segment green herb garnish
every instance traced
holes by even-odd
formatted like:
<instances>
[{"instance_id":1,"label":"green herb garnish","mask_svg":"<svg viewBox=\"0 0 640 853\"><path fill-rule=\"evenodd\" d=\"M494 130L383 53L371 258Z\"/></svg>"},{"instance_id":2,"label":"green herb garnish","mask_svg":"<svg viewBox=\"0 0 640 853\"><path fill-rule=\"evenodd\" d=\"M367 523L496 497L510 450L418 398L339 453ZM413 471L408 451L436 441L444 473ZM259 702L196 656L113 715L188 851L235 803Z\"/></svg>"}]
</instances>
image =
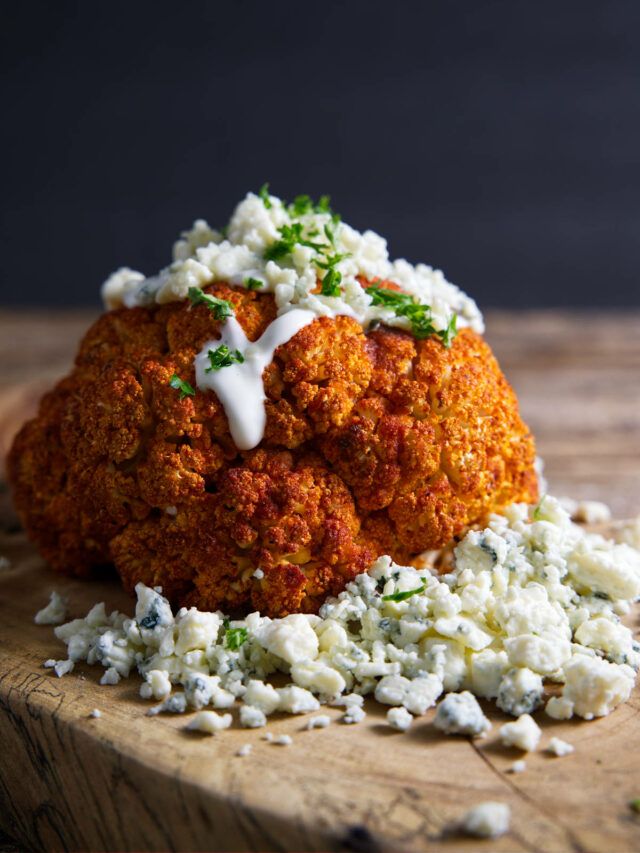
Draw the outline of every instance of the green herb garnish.
<instances>
[{"instance_id":1,"label":"green herb garnish","mask_svg":"<svg viewBox=\"0 0 640 853\"><path fill-rule=\"evenodd\" d=\"M188 291L188 296L193 306L202 304L211 310L216 320L222 320L233 315L233 306L231 302L213 296L205 293L197 287L190 287Z\"/></svg>"},{"instance_id":2,"label":"green herb garnish","mask_svg":"<svg viewBox=\"0 0 640 853\"><path fill-rule=\"evenodd\" d=\"M225 644L228 649L234 651L240 648L246 641L248 637L248 629L245 627L234 628L226 627L225 636Z\"/></svg>"},{"instance_id":3,"label":"green herb garnish","mask_svg":"<svg viewBox=\"0 0 640 853\"><path fill-rule=\"evenodd\" d=\"M297 244L309 247L317 251L321 251L325 248L322 244L316 243L307 239L303 236L303 223L295 222L290 225L284 225L279 229L281 237L266 249L263 256L267 260L277 261L291 254Z\"/></svg>"},{"instance_id":4,"label":"green herb garnish","mask_svg":"<svg viewBox=\"0 0 640 853\"><path fill-rule=\"evenodd\" d=\"M545 493L542 497L534 509L532 516L534 521L540 520L542 516L542 510L543 504L547 496Z\"/></svg>"},{"instance_id":5,"label":"green herb garnish","mask_svg":"<svg viewBox=\"0 0 640 853\"><path fill-rule=\"evenodd\" d=\"M411 590L399 591L388 595L382 596L382 601L387 601L402 602L412 597L413 595L421 593L426 589L426 584L424 584L419 587Z\"/></svg>"},{"instance_id":6,"label":"green herb garnish","mask_svg":"<svg viewBox=\"0 0 640 853\"><path fill-rule=\"evenodd\" d=\"M235 363L243 363L245 359L241 352L237 349L233 351L229 350L228 345L222 344L214 350L208 349L208 357L211 364L205 370L207 373L219 370L225 367L230 366Z\"/></svg>"},{"instance_id":7,"label":"green herb garnish","mask_svg":"<svg viewBox=\"0 0 640 853\"><path fill-rule=\"evenodd\" d=\"M448 348L457 332L457 314L453 316L445 330L437 330L433 324L430 306L415 302L411 295L384 288L377 284L367 287L367 292L372 298L372 305L381 305L392 309L399 316L405 317L409 320L414 336L419 339L435 336L439 337L444 346Z\"/></svg>"},{"instance_id":8,"label":"green herb garnish","mask_svg":"<svg viewBox=\"0 0 640 853\"><path fill-rule=\"evenodd\" d=\"M168 384L174 389L180 392L179 398L181 400L188 396L195 396L195 389L187 382L174 373L170 379Z\"/></svg>"},{"instance_id":9,"label":"green herb garnish","mask_svg":"<svg viewBox=\"0 0 640 853\"><path fill-rule=\"evenodd\" d=\"M269 182L263 184L258 193L258 195L263 202L266 209L272 209L272 203L269 196Z\"/></svg>"},{"instance_id":10,"label":"green herb garnish","mask_svg":"<svg viewBox=\"0 0 640 853\"><path fill-rule=\"evenodd\" d=\"M265 283L262 280L251 277L249 277L244 280L244 284L247 289L255 291L261 289Z\"/></svg>"},{"instance_id":11,"label":"green herb garnish","mask_svg":"<svg viewBox=\"0 0 640 853\"><path fill-rule=\"evenodd\" d=\"M635 798L629 802L629 806L634 812L639 813L640 813L640 798Z\"/></svg>"}]
</instances>

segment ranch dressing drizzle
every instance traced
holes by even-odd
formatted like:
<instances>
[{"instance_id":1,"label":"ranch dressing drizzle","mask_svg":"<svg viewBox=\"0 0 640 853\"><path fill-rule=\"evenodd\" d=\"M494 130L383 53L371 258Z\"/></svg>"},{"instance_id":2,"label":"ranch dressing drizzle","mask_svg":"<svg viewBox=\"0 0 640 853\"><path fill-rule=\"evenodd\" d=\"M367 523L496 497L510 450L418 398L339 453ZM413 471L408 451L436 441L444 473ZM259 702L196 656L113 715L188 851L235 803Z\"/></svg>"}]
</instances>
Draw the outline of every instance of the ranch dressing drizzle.
<instances>
[{"instance_id":1,"label":"ranch dressing drizzle","mask_svg":"<svg viewBox=\"0 0 640 853\"><path fill-rule=\"evenodd\" d=\"M316 319L318 315L311 310L293 309L273 320L259 339L251 343L234 315L229 317L222 326L220 339L208 341L195 358L196 383L200 389L213 391L220 401L226 413L232 438L239 449L248 450L257 446L263 437L266 424L265 393L262 377L263 371L272 360L276 348L289 341L296 333ZM237 350L243 355L245 361L207 372L207 368L211 366L208 354L210 350L215 350L224 344L232 351Z\"/></svg>"}]
</instances>

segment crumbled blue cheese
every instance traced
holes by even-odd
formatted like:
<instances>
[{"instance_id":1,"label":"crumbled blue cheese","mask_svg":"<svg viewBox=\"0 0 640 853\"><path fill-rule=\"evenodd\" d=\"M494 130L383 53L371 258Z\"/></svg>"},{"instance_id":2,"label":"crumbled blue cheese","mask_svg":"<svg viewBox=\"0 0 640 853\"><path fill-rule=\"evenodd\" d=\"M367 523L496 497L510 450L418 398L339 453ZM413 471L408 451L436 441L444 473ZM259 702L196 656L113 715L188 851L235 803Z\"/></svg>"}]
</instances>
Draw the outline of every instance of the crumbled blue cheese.
<instances>
[{"instance_id":1,"label":"crumbled blue cheese","mask_svg":"<svg viewBox=\"0 0 640 853\"><path fill-rule=\"evenodd\" d=\"M240 708L239 714L241 726L245 728L257 728L264 727L267 722L267 718L264 712L255 706L243 704Z\"/></svg>"},{"instance_id":2,"label":"crumbled blue cheese","mask_svg":"<svg viewBox=\"0 0 640 853\"><path fill-rule=\"evenodd\" d=\"M96 719L98 719L102 717L102 713L99 709L95 708L89 713L89 717Z\"/></svg>"},{"instance_id":3,"label":"crumbled blue cheese","mask_svg":"<svg viewBox=\"0 0 640 853\"><path fill-rule=\"evenodd\" d=\"M305 730L311 730L319 728L324 728L328 727L331 723L331 716L322 714L311 717L307 722L305 726Z\"/></svg>"},{"instance_id":4,"label":"crumbled blue cheese","mask_svg":"<svg viewBox=\"0 0 640 853\"><path fill-rule=\"evenodd\" d=\"M489 801L478 805L468 811L459 823L460 830L473 837L486 838L496 838L508 832L510 824L510 810L507 804Z\"/></svg>"},{"instance_id":5,"label":"crumbled blue cheese","mask_svg":"<svg viewBox=\"0 0 640 853\"><path fill-rule=\"evenodd\" d=\"M557 757L563 757L574 752L575 748L570 744L557 737L552 737L547 747L547 752Z\"/></svg>"},{"instance_id":6,"label":"crumbled blue cheese","mask_svg":"<svg viewBox=\"0 0 640 853\"><path fill-rule=\"evenodd\" d=\"M386 306L374 304L359 280L391 280L422 303L431 306L434 328L445 330L454 312L458 317L458 327L469 326L482 333L483 321L475 302L445 278L441 272L423 264L413 265L404 260L390 261L385 240L370 230L360 233L345 223L333 223L330 213L310 211L301 215L295 214L277 197L271 195L269 208L259 196L250 193L237 205L224 236L201 219L174 244L173 262L154 276L146 278L140 273L124 267L115 272L102 286L102 297L107 308L128 307L185 300L191 287L202 288L216 281L224 281L237 286L246 286L249 279L261 282L260 292L273 292L280 316L295 309L311 311L315 316L351 315L366 328L375 321L410 330L410 322ZM280 228L301 226L303 240L325 245L324 253L341 256L334 269L341 277L339 296L327 296L315 292L317 281L325 273L317 262L323 262L323 253L297 242L292 252L275 260L265 259L265 252L281 238ZM330 243L327 228L333 237Z\"/></svg>"},{"instance_id":7,"label":"crumbled blue cheese","mask_svg":"<svg viewBox=\"0 0 640 853\"><path fill-rule=\"evenodd\" d=\"M398 731L407 731L410 727L414 718L404 707L393 707L386 713L387 724Z\"/></svg>"},{"instance_id":8,"label":"crumbled blue cheese","mask_svg":"<svg viewBox=\"0 0 640 853\"><path fill-rule=\"evenodd\" d=\"M161 591L138 584L135 619L116 612L108 614L101 602L84 617L54 628L55 635L67 645L68 661L50 661L60 673L81 659L105 667L104 683L115 683L136 668L143 677L142 696L162 702L161 711L210 708L228 709L239 699L246 721L279 712L298 714L316 712L323 703L345 707L347 717L358 717L365 695L372 695L381 703L420 717L445 693L468 693L489 699L515 718L532 712L542 704L545 680L559 685L559 693L547 701L546 712L557 719L601 716L629 697L640 661L640 648L618 616L640 592L640 553L628 544L608 541L573 523L558 501L548 495L537 509L519 504L489 518L487 529L470 531L455 548L452 571L438 576L429 569L398 565L384 556L321 606L319 615L296 614L275 620L253 613L229 624L246 630L246 639L238 649L226 648L223 614L183 608L175 614ZM290 681L277 688L268 682L277 672ZM394 593L416 591L408 597L393 601ZM442 703L445 709L457 701L452 698Z\"/></svg>"},{"instance_id":9,"label":"crumbled blue cheese","mask_svg":"<svg viewBox=\"0 0 640 853\"><path fill-rule=\"evenodd\" d=\"M63 660L48 659L44 664L44 668L52 668L57 677L61 677L73 671L74 667L74 663L71 659Z\"/></svg>"},{"instance_id":10,"label":"crumbled blue cheese","mask_svg":"<svg viewBox=\"0 0 640 853\"><path fill-rule=\"evenodd\" d=\"M227 714L221 715L213 711L203 710L195 714L190 720L185 729L193 731L197 731L213 735L221 731L230 727L232 723L232 714Z\"/></svg>"},{"instance_id":11,"label":"crumbled blue cheese","mask_svg":"<svg viewBox=\"0 0 640 853\"><path fill-rule=\"evenodd\" d=\"M41 625L57 625L63 623L67 618L67 614L68 600L55 591L51 591L49 603L35 614L34 623Z\"/></svg>"},{"instance_id":12,"label":"crumbled blue cheese","mask_svg":"<svg viewBox=\"0 0 640 853\"><path fill-rule=\"evenodd\" d=\"M434 721L434 726L446 734L453 734L474 737L484 737L491 728L491 724L484 714L474 695L468 691L460 693L449 693L438 705Z\"/></svg>"},{"instance_id":13,"label":"crumbled blue cheese","mask_svg":"<svg viewBox=\"0 0 640 853\"><path fill-rule=\"evenodd\" d=\"M283 746L290 746L293 742L292 737L286 734L282 734L274 737L271 742L276 745Z\"/></svg>"},{"instance_id":14,"label":"crumbled blue cheese","mask_svg":"<svg viewBox=\"0 0 640 853\"><path fill-rule=\"evenodd\" d=\"M252 744L248 743L244 744L237 750L236 755L239 757L246 757L250 755L252 751Z\"/></svg>"},{"instance_id":15,"label":"crumbled blue cheese","mask_svg":"<svg viewBox=\"0 0 640 853\"><path fill-rule=\"evenodd\" d=\"M355 705L349 705L341 719L346 724L357 724L363 721L366 717L366 713L362 707Z\"/></svg>"},{"instance_id":16,"label":"crumbled blue cheese","mask_svg":"<svg viewBox=\"0 0 640 853\"><path fill-rule=\"evenodd\" d=\"M500 739L502 744L507 747L514 747L523 751L530 752L536 750L540 740L541 734L541 730L533 718L528 714L522 714L516 721L507 723L500 728Z\"/></svg>"},{"instance_id":17,"label":"crumbled blue cheese","mask_svg":"<svg viewBox=\"0 0 640 853\"><path fill-rule=\"evenodd\" d=\"M525 760L517 760L508 768L507 772L514 774L518 774L526 771L527 766Z\"/></svg>"}]
</instances>

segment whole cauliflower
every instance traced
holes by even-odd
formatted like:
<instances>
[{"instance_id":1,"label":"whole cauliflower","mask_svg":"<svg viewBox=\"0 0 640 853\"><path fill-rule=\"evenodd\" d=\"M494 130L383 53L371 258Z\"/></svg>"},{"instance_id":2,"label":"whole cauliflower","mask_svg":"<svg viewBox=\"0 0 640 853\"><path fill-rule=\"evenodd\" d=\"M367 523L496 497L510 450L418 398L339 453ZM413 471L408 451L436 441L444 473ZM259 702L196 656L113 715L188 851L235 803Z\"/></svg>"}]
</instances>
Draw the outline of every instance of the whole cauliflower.
<instances>
[{"instance_id":1,"label":"whole cauliflower","mask_svg":"<svg viewBox=\"0 0 640 853\"><path fill-rule=\"evenodd\" d=\"M533 439L519 416L516 398L485 341L476 332L463 328L447 350L437 338L418 340L408 333L382 326L367 333L351 317L318 318L277 350L264 375L268 427L257 449L240 453L231 439L224 411L212 391L185 397L169 384L174 373L195 387L193 359L207 341L219 335L220 323L205 306L175 303L114 310L101 316L82 340L73 371L42 399L38 416L26 424L15 439L8 462L16 506L30 536L54 568L83 576L93 567L113 563L129 591L139 581L160 586L175 604L230 611L256 609L273 616L317 609L327 595L336 594L382 552L403 563L421 551L438 548L489 511L513 502L537 500ZM258 338L277 314L273 296L216 282L204 291L233 303L237 318L252 341Z\"/></svg>"}]
</instances>

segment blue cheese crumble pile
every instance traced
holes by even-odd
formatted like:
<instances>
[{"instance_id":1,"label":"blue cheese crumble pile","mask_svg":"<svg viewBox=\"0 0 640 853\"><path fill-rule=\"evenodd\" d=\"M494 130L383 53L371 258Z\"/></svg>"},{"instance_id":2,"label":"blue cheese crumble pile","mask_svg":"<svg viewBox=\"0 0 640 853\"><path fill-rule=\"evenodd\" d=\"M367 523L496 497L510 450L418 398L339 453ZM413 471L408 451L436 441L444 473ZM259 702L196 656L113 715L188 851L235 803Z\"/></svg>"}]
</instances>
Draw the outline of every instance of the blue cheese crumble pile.
<instances>
[{"instance_id":1,"label":"blue cheese crumble pile","mask_svg":"<svg viewBox=\"0 0 640 853\"><path fill-rule=\"evenodd\" d=\"M344 222L330 209L328 196L315 203L307 196L298 196L291 205L269 193L266 186L257 194L249 193L237 206L227 227L219 232L200 219L173 245L173 263L151 278L125 267L120 269L103 284L102 296L107 309L165 303L186 300L193 288L199 290L216 281L225 281L232 285L274 294L279 317L298 308L318 316L349 315L366 327L375 322L412 331L412 320L366 291L360 280L391 280L419 303L430 307L431 321L438 333L450 329L454 315L458 327L469 326L479 333L483 332L483 320L475 302L457 287L446 280L442 272L423 264L412 265L405 260L390 261L385 239L372 231L359 232ZM322 287L315 293L320 278Z\"/></svg>"},{"instance_id":2,"label":"blue cheese crumble pile","mask_svg":"<svg viewBox=\"0 0 640 853\"><path fill-rule=\"evenodd\" d=\"M229 620L221 613L182 608L175 615L160 590L138 584L135 617L106 613L104 604L96 604L86 616L55 628L55 635L67 645L67 660L47 662L59 675L72 670L77 660L104 666L103 683L113 684L136 669L142 676L141 697L157 702L148 713L199 711L190 727L214 733L229 726L238 699L240 724L247 728L263 727L274 712L301 714L317 712L323 703L344 707L343 723L358 724L364 717L363 696L369 695L390 708L387 719L391 727L404 732L446 693L436 713L435 726L448 733L482 737L490 726L474 697L493 699L501 710L521 719L502 730L503 740L521 749L536 749L539 734L530 714L545 703L544 682L557 684L555 694L545 702L547 714L558 719L604 716L630 696L640 662L640 647L620 618L640 594L640 552L627 544L616 544L575 525L558 501L548 496L535 508L520 503L490 517L487 529L470 531L454 550L453 570L446 575L394 564L389 557L381 557L338 596L325 602L318 615L294 614L275 620L253 612L242 620ZM277 688L269 677L282 672L291 682ZM325 717L316 717L313 725L325 726Z\"/></svg>"}]
</instances>

